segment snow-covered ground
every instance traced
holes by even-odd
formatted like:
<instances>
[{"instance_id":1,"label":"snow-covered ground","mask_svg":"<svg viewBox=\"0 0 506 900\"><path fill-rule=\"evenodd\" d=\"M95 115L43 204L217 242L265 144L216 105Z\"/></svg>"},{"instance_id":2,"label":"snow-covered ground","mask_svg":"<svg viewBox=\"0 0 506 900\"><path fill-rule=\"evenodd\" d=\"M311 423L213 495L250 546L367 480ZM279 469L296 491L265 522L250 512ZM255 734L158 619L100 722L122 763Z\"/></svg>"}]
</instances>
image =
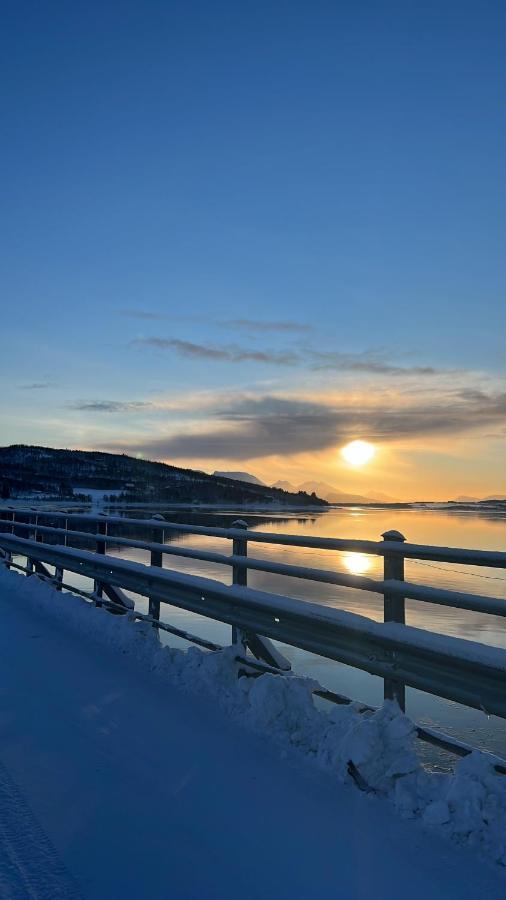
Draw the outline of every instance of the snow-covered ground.
<instances>
[{"instance_id":1,"label":"snow-covered ground","mask_svg":"<svg viewBox=\"0 0 506 900\"><path fill-rule=\"evenodd\" d=\"M161 648L153 628L103 611L70 594L58 594L38 580L0 570L0 898L191 898L195 900L333 898L360 900L503 898L506 894L506 778L496 775L484 755L476 754L460 763L454 776L429 775L422 770L413 749L414 734L411 722L392 705L368 717L349 707L337 707L329 714L314 707L309 680L268 676L239 680L231 655ZM360 791L347 771L351 759L370 791Z\"/></svg>"}]
</instances>

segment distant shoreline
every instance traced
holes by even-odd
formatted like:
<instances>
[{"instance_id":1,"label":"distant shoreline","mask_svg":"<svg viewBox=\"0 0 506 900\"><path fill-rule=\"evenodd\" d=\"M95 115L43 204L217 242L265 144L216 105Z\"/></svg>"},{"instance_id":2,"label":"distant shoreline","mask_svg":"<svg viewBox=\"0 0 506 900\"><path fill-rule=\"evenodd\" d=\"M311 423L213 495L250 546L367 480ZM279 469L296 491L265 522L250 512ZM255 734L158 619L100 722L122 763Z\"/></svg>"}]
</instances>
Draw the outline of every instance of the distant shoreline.
<instances>
[{"instance_id":1,"label":"distant shoreline","mask_svg":"<svg viewBox=\"0 0 506 900\"><path fill-rule=\"evenodd\" d=\"M215 511L275 513L291 512L316 514L324 514L329 511L338 509L399 510L433 511L478 514L487 514L494 513L499 517L506 516L506 500L493 500L470 502L465 503L456 501L419 501L384 503L371 501L367 503L330 503L324 507L320 506L278 503L257 504L253 503L180 503L139 501L123 503L93 502L87 503L68 499L59 501L31 497L10 499L1 504L4 509L8 508L15 509L41 508L70 511L117 511L137 509L148 510L171 509L189 511Z\"/></svg>"}]
</instances>

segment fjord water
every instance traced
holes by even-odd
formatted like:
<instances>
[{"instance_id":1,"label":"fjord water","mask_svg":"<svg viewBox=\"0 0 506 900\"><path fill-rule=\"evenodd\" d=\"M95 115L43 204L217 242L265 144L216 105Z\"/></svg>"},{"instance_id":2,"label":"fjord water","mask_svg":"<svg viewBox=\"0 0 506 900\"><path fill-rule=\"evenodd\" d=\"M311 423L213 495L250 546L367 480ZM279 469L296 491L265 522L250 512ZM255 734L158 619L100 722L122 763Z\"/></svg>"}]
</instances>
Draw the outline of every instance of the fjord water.
<instances>
[{"instance_id":1,"label":"fjord water","mask_svg":"<svg viewBox=\"0 0 506 900\"><path fill-rule=\"evenodd\" d=\"M443 509L408 509L355 507L330 509L324 512L262 514L244 510L207 512L163 510L166 520L189 524L229 526L237 517L246 520L251 529L311 536L380 540L383 531L398 529L409 542L454 547L504 551L506 547L506 520L498 510L460 512ZM474 744L506 756L506 723L481 711L475 711L412 689L407 690L407 713L418 722L433 725ZM506 619L414 601L406 601L406 620L409 625L506 649ZM248 573L248 584L258 589L300 598L363 615L380 622L383 617L382 595L252 571ZM506 570L405 560L405 578L412 582L506 599ZM291 647L282 647L296 671L318 679L323 685L357 700L378 705L382 700L383 684L377 677ZM249 543L248 555L285 563L303 565L382 578L383 558L360 554ZM230 642L230 627L173 607L166 606L161 617L179 627L224 644ZM231 568L166 555L164 567L230 582ZM180 534L166 536L165 540L177 545L231 553L230 543L222 539ZM141 562L147 562L147 552L128 548L111 548L107 552ZM182 641L162 633L163 640L175 646L186 646ZM136 598L138 608L145 610L146 602L141 598Z\"/></svg>"}]
</instances>

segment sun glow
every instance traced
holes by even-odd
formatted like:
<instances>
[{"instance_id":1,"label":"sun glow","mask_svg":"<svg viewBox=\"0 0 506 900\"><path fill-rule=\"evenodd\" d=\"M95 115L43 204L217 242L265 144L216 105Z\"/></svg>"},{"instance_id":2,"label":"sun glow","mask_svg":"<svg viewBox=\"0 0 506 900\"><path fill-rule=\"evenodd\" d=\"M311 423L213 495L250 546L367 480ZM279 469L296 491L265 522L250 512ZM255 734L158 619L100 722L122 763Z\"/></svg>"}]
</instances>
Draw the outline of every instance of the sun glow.
<instances>
[{"instance_id":1,"label":"sun glow","mask_svg":"<svg viewBox=\"0 0 506 900\"><path fill-rule=\"evenodd\" d=\"M344 555L344 564L350 573L356 575L362 575L371 569L372 563L371 558L359 552L349 552Z\"/></svg>"},{"instance_id":2,"label":"sun glow","mask_svg":"<svg viewBox=\"0 0 506 900\"><path fill-rule=\"evenodd\" d=\"M360 440L355 440L341 448L341 454L348 463L354 466L362 466L371 460L375 453L375 448L371 443Z\"/></svg>"}]
</instances>

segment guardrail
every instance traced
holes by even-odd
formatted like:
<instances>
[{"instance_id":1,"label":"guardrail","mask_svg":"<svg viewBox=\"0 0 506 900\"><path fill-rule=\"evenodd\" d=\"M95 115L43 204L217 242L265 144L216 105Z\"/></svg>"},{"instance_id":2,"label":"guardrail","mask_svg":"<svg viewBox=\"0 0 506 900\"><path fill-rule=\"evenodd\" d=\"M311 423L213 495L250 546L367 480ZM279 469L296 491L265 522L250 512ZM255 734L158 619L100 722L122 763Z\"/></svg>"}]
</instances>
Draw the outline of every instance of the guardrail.
<instances>
[{"instance_id":1,"label":"guardrail","mask_svg":"<svg viewBox=\"0 0 506 900\"><path fill-rule=\"evenodd\" d=\"M93 592L76 591L117 613L130 609L134 616L213 651L221 647L160 620L160 604L167 603L232 625L232 642L237 648L236 657L249 673L267 671L289 675L291 666L271 641L279 641L349 665L383 678L385 698L395 699L404 710L406 685L506 718L506 651L427 632L405 624L405 598L506 617L506 600L404 582L404 557L506 569L506 553L408 544L398 531L385 532L382 542L305 537L248 530L246 522L236 520L231 528L212 528L167 522L160 516L138 519L26 509L0 508L0 546L5 564L49 580L58 589L77 590L63 580L65 570L94 579ZM383 596L384 622L379 623L363 617L277 594L269 594L247 587L247 571L251 569L369 591ZM248 542L254 542L376 554L384 558L383 580L248 557ZM164 554L211 562L232 568L232 585L162 568ZM164 543L165 533L174 532L222 538L232 541L232 555ZM107 543L146 550L150 553L150 566L117 559L107 554ZM471 746L419 726L418 736L462 756L471 751ZM110 527L145 529L153 540L139 540L111 534ZM148 597L148 616L135 610L124 590ZM345 703L351 700L323 688L315 693L335 702ZM99 526L92 532L72 527L79 522ZM92 552L70 545L92 542ZM506 763L496 759L496 769L506 774ZM14 561L13 556L26 557L26 566ZM54 575L46 568L54 565Z\"/></svg>"}]
</instances>

